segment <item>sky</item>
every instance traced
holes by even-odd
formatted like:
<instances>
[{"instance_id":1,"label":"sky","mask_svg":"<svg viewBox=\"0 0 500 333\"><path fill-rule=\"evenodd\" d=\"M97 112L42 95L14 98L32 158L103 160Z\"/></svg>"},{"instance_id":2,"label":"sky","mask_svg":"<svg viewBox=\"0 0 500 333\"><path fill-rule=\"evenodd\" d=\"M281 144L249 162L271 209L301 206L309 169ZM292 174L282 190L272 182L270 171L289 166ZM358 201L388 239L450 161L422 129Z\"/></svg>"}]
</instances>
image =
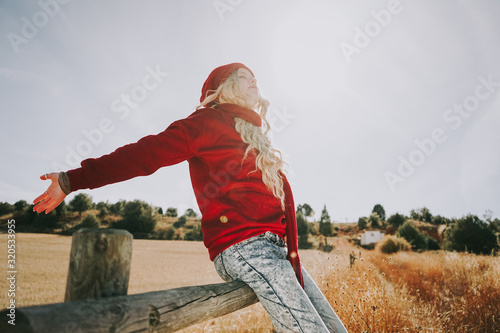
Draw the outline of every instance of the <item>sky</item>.
<instances>
[{"instance_id":1,"label":"sky","mask_svg":"<svg viewBox=\"0 0 500 333\"><path fill-rule=\"evenodd\" d=\"M187 117L197 106L203 81L216 66L241 61L254 71L262 94L271 102L269 114L272 144L284 154L296 204L308 203L319 217L325 204L333 221L352 222L370 214L375 204L382 204L388 216L397 212L408 215L412 209L428 207L433 215L461 217L467 214L483 215L487 209L500 218L500 34L499 1L413 1L409 0L371 1L226 0L154 1L4 0L0 2L0 97L1 126L0 201L34 200L49 185L38 177L44 173L76 168L83 159L105 155L119 147L164 130L173 121ZM89 194L95 202L140 199L160 208L197 209L186 161L149 175L95 189L75 192Z\"/></svg>"}]
</instances>

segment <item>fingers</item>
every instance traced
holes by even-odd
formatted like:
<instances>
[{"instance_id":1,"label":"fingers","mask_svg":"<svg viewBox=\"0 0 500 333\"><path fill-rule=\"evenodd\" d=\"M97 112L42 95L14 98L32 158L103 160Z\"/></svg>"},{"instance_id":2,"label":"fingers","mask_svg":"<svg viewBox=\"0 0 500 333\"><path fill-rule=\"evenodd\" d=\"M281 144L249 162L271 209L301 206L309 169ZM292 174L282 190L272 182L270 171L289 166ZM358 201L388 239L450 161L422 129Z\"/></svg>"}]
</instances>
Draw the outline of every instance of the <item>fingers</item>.
<instances>
[{"instance_id":1,"label":"fingers","mask_svg":"<svg viewBox=\"0 0 500 333\"><path fill-rule=\"evenodd\" d=\"M45 192L39 196L35 199L34 198L33 204L35 204L35 205L41 201L47 198L49 193Z\"/></svg>"},{"instance_id":2,"label":"fingers","mask_svg":"<svg viewBox=\"0 0 500 333\"><path fill-rule=\"evenodd\" d=\"M58 173L47 173L41 176L40 177L41 180L47 180L51 179L52 180L57 179L54 177L58 176Z\"/></svg>"},{"instance_id":3,"label":"fingers","mask_svg":"<svg viewBox=\"0 0 500 333\"><path fill-rule=\"evenodd\" d=\"M58 203L55 201L51 202L53 203L48 203L50 204L46 207L45 212L47 214L51 212L53 210L58 206Z\"/></svg>"},{"instance_id":4,"label":"fingers","mask_svg":"<svg viewBox=\"0 0 500 333\"><path fill-rule=\"evenodd\" d=\"M39 213L43 212L47 207L49 204L51 200L49 199L39 202L34 208L33 206L33 211Z\"/></svg>"}]
</instances>

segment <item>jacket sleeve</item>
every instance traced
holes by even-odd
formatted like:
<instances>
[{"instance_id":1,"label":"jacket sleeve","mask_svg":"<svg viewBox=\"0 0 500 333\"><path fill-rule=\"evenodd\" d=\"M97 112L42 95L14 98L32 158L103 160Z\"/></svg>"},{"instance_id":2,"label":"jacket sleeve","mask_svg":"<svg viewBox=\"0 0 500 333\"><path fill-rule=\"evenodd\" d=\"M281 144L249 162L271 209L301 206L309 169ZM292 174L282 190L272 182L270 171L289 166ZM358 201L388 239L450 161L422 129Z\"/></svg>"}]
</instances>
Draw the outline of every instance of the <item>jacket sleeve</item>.
<instances>
[{"instance_id":1,"label":"jacket sleeve","mask_svg":"<svg viewBox=\"0 0 500 333\"><path fill-rule=\"evenodd\" d=\"M90 158L81 162L81 167L67 172L70 183L71 191L75 191L81 189L91 189L114 183L124 181L139 176L150 175L163 166L167 166L176 164L188 159L192 156L185 133L182 121L176 121L169 126L166 130L156 135L149 135L139 140L138 142L126 145L117 149L113 152L98 158Z\"/></svg>"}]
</instances>

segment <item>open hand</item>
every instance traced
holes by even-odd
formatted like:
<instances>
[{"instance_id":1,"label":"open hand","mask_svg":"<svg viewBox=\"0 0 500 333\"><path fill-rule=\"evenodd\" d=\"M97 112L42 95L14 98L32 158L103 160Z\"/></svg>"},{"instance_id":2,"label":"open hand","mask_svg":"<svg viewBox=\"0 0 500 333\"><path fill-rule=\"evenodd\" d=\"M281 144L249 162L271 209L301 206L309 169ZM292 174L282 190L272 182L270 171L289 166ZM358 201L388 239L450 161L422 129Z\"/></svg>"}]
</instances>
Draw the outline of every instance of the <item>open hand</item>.
<instances>
[{"instance_id":1,"label":"open hand","mask_svg":"<svg viewBox=\"0 0 500 333\"><path fill-rule=\"evenodd\" d=\"M65 199L66 195L62 190L59 184L58 177L59 179L59 173L51 173L40 176L40 180L51 180L51 183L46 191L35 199L33 202L34 206L33 211L40 213L44 211L47 214L57 207L61 202Z\"/></svg>"}]
</instances>

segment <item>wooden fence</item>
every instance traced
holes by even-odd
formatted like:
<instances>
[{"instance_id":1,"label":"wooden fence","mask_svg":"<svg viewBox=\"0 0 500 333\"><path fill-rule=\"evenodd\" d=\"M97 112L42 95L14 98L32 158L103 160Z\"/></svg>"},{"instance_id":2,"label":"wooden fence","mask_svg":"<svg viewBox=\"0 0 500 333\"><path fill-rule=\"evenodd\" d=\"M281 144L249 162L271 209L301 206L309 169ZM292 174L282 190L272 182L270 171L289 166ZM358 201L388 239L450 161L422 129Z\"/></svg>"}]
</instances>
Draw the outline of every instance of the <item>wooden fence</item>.
<instances>
[{"instance_id":1,"label":"wooden fence","mask_svg":"<svg viewBox=\"0 0 500 333\"><path fill-rule=\"evenodd\" d=\"M251 289L240 281L226 283L187 287L132 295L127 295L132 249L132 235L126 231L109 229L104 230L82 229L74 234L72 244L65 298L65 303L18 308L15 309L15 326L7 323L10 310L6 309L0 312L0 332L46 333L149 332L174 332L192 325L230 313L258 302L257 298Z\"/></svg>"}]
</instances>

